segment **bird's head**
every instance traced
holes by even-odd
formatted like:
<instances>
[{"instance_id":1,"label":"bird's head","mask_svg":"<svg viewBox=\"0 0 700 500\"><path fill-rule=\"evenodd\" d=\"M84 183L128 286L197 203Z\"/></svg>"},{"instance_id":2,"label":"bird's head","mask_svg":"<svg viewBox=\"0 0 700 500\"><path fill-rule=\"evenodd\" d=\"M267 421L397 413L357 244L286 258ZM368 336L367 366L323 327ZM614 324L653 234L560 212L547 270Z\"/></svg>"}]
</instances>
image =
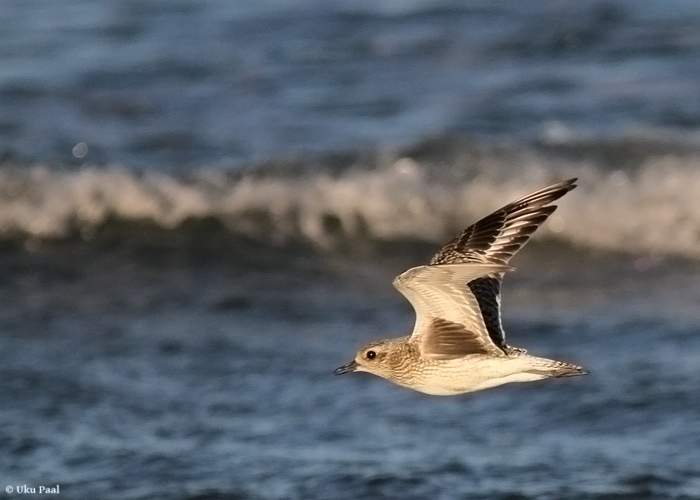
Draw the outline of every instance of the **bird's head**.
<instances>
[{"instance_id":1,"label":"bird's head","mask_svg":"<svg viewBox=\"0 0 700 500\"><path fill-rule=\"evenodd\" d=\"M402 350L403 339L389 339L369 343L359 349L353 361L335 370L334 374L339 375L351 372L362 371L371 373L391 380L396 362L396 358L395 354Z\"/></svg>"}]
</instances>

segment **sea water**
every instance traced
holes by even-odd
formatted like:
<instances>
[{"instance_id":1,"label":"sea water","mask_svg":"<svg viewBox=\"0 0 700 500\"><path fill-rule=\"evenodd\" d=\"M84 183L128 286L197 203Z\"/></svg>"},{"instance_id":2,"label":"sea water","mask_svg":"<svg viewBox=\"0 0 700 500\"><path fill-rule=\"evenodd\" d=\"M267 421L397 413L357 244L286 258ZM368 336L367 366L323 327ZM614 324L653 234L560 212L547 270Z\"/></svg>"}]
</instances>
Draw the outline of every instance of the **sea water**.
<instances>
[{"instance_id":1,"label":"sea water","mask_svg":"<svg viewBox=\"0 0 700 500\"><path fill-rule=\"evenodd\" d=\"M0 440L0 491L9 499L58 488L55 498L211 500L236 499L700 499L700 335L700 159L698 87L700 9L692 2L390 2L340 1L180 2L67 0L58 4L8 0L0 6ZM415 318L408 302L390 286L395 274L428 261L441 244L490 211L548 184L577 176L579 187L556 202L560 207L514 260L503 284L503 319L509 344L586 367L588 377L512 385L452 398L424 396L365 374L332 376L364 342L409 333Z\"/></svg>"}]
</instances>

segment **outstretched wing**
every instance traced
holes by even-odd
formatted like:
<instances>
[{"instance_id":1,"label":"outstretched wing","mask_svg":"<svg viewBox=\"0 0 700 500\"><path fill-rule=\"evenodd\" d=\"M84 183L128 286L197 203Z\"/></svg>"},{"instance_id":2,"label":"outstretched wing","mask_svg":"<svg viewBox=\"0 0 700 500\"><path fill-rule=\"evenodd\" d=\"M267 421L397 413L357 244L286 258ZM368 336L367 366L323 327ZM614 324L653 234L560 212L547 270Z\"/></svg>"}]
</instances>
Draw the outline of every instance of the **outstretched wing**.
<instances>
[{"instance_id":1,"label":"outstretched wing","mask_svg":"<svg viewBox=\"0 0 700 500\"><path fill-rule=\"evenodd\" d=\"M461 263L485 263L506 265L516 252L525 245L533 233L551 214L557 207L549 204L576 187L574 178L542 189L509 204L480 220L463 231L438 251L429 263L433 265Z\"/></svg>"},{"instance_id":2,"label":"outstretched wing","mask_svg":"<svg viewBox=\"0 0 700 500\"><path fill-rule=\"evenodd\" d=\"M503 273L511 268L497 264L446 264L444 265L428 265L411 268L395 278L393 285L409 300L416 312L416 322L411 338L419 347L424 356L443 359L471 354L487 354L499 356L504 355L504 351L494 343L488 332L476 298L467 284L474 280L484 276Z\"/></svg>"},{"instance_id":3,"label":"outstretched wing","mask_svg":"<svg viewBox=\"0 0 700 500\"><path fill-rule=\"evenodd\" d=\"M576 187L574 178L542 189L509 204L470 226L445 245L431 260L430 265L438 267L447 264L481 264L506 265L517 251L525 245L535 230L555 211L556 205L548 205ZM468 298L476 302L476 309L481 315L481 320L492 343L503 352L509 352L501 322L500 307L500 287L503 275L502 271L495 271L472 279L465 284L469 291Z\"/></svg>"}]
</instances>

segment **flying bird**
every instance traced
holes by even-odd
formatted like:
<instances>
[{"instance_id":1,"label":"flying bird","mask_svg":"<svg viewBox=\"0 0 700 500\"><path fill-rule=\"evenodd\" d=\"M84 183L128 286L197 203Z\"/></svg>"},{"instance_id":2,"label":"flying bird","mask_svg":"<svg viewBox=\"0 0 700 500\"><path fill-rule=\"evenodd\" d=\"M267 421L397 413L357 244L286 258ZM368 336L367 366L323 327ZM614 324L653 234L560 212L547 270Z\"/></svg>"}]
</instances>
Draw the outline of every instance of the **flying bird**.
<instances>
[{"instance_id":1,"label":"flying bird","mask_svg":"<svg viewBox=\"0 0 700 500\"><path fill-rule=\"evenodd\" d=\"M360 371L371 373L399 385L432 395L454 395L476 391L514 382L526 382L552 377L567 377L587 374L580 366L530 355L525 350L507 345L501 321L500 304L500 289L504 273L513 269L507 263L527 242L533 233L557 208L551 203L576 187L575 178L542 189L509 204L465 229L436 253L429 264L408 269L394 279L393 284L411 303L417 315L412 335L372 342L360 348L353 361L335 370L336 375Z\"/></svg>"}]
</instances>

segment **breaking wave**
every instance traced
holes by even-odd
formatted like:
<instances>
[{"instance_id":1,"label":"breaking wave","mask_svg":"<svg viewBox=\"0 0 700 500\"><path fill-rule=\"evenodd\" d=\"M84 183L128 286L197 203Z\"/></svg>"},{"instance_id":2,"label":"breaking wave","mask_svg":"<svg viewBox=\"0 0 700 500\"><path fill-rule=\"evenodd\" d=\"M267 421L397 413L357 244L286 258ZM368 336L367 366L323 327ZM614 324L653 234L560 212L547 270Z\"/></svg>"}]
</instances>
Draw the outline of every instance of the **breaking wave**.
<instances>
[{"instance_id":1,"label":"breaking wave","mask_svg":"<svg viewBox=\"0 0 700 500\"><path fill-rule=\"evenodd\" d=\"M92 167L70 170L41 166L0 168L0 239L24 241L78 237L89 239L110 222L145 223L166 230L181 230L185 223L215 219L231 233L283 245L302 240L328 250L342 241L388 242L407 239L439 243L492 210L545 185L570 177L579 177L579 188L558 202L560 207L536 237L554 239L579 247L615 251L700 258L700 155L694 152L668 152L650 155L616 169L604 159L591 160L589 155L573 155L539 149L520 150L434 144L426 149L401 154L349 159L341 163L317 161L313 166L300 161L252 168L243 173L211 168L184 175L137 172L117 166Z\"/></svg>"}]
</instances>

